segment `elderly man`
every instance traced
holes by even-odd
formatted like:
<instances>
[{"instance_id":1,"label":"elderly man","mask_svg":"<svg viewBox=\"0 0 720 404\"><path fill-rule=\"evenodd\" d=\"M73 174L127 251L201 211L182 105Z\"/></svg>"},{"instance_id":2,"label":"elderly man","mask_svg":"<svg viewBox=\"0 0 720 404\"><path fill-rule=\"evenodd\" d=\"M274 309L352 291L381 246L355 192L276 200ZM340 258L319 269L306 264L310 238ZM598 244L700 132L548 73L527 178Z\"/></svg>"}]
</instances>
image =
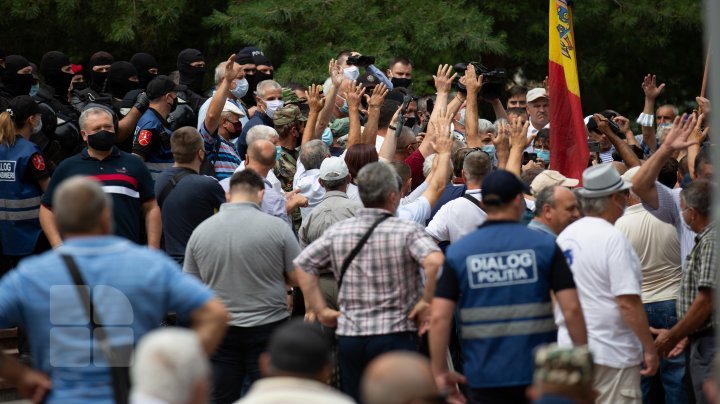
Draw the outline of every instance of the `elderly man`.
<instances>
[{"instance_id":1,"label":"elderly man","mask_svg":"<svg viewBox=\"0 0 720 404\"><path fill-rule=\"evenodd\" d=\"M320 185L319 180L320 167L323 161L330 156L329 148L322 140L317 139L307 142L302 146L296 172L293 180L292 189L300 189L300 194L304 196L308 199L308 206L300 209L303 218L307 216L317 204L319 204L325 194L325 189Z\"/></svg>"},{"instance_id":2,"label":"elderly man","mask_svg":"<svg viewBox=\"0 0 720 404\"><path fill-rule=\"evenodd\" d=\"M24 260L16 270L3 277L0 283L0 328L22 327L28 334L35 368L51 375L53 388L46 400L50 403L77 402L112 403L119 391L114 392L107 357L108 351L124 352L145 334L158 326L168 312L175 311L179 318L190 319L206 354L213 352L223 336L228 317L223 306L203 284L181 272L176 264L164 254L110 235L112 227L111 200L103 191L98 182L87 178L75 177L63 182L54 193L53 205L57 227L65 237L65 244L45 254ZM117 366L128 366L126 361L113 362ZM94 321L88 320L91 312Z\"/></svg>"},{"instance_id":3,"label":"elderly man","mask_svg":"<svg viewBox=\"0 0 720 404\"><path fill-rule=\"evenodd\" d=\"M556 237L569 225L580 218L577 200L573 192L567 188L559 185L542 188L540 192L535 194L535 216L532 221L528 224L528 228L541 231Z\"/></svg>"},{"instance_id":4,"label":"elderly man","mask_svg":"<svg viewBox=\"0 0 720 404\"><path fill-rule=\"evenodd\" d=\"M452 244L447 251L447 258L433 301L432 324L430 332L430 351L433 369L438 387L447 392L455 383L463 382L464 378L448 369L446 358L449 337L456 307L458 308L464 370L470 389L470 402L493 403L526 403L525 390L532 383L533 351L540 344L554 342L556 335L552 314L551 290L555 296L559 308L567 318L569 333L574 345L584 345L587 341L584 321L573 278L561 252L551 237L526 228L520 221L525 209L523 192L528 187L517 177L508 171L498 169L484 178L482 207L487 213L487 221L476 230Z\"/></svg>"},{"instance_id":5,"label":"elderly man","mask_svg":"<svg viewBox=\"0 0 720 404\"><path fill-rule=\"evenodd\" d=\"M527 136L529 144L526 151L533 152L532 147L532 139L541 129L549 127L550 117L549 98L544 88L534 88L527 92L526 101L527 101L526 108L527 114L529 118L530 125L528 125Z\"/></svg>"},{"instance_id":6,"label":"elderly man","mask_svg":"<svg viewBox=\"0 0 720 404\"><path fill-rule=\"evenodd\" d=\"M671 356L685 346L683 339L689 336L690 348L690 364L689 369L697 403L707 403L703 391L703 382L712 375L715 352L715 341L714 330L717 325L714 313L713 295L717 280L717 270L715 258L715 242L716 232L711 220L711 212L712 184L705 180L696 180L683 190L681 194L682 214L686 224L697 234L696 243L689 256L686 268L683 272L677 309L678 322L670 329L652 330L657 336L655 344L661 356Z\"/></svg>"},{"instance_id":7,"label":"elderly man","mask_svg":"<svg viewBox=\"0 0 720 404\"><path fill-rule=\"evenodd\" d=\"M586 169L583 175L583 188L578 190L584 217L567 227L557 238L557 243L563 251L573 273L587 323L589 347L593 353L596 366L594 385L600 394L598 403L641 402L640 375L654 375L658 368L658 358L641 299L641 264L631 245L620 231L612 225L624 214L631 184L622 179L612 164L602 164ZM568 331L563 315L556 313L559 327L558 344L565 346L569 345Z\"/></svg>"},{"instance_id":8,"label":"elderly man","mask_svg":"<svg viewBox=\"0 0 720 404\"><path fill-rule=\"evenodd\" d=\"M39 216L43 230L52 246L56 247L62 244L61 234L57 227L53 206L54 190L65 180L76 175L90 176L100 181L105 192L112 195L113 204L110 208L113 214L114 234L128 239L136 243L143 243L141 224L144 220L147 245L159 249L162 229L160 211L155 200L152 178L148 169L137 157L119 150L115 145L116 135L111 112L107 108L97 107L86 108L80 116L80 127L83 138L87 143L87 147L80 153L63 161L56 169L43 196Z\"/></svg>"},{"instance_id":9,"label":"elderly man","mask_svg":"<svg viewBox=\"0 0 720 404\"><path fill-rule=\"evenodd\" d=\"M301 251L293 233L284 221L264 213L259 208L266 191L264 181L259 174L249 168L233 175L230 183L229 202L221 207L221 211L198 226L188 242L184 264L184 272L194 275L210 286L227 306L230 313L230 327L226 336L212 358L214 383L213 400L217 402L232 402L240 398L245 389L244 382L248 385L260 378L258 359L273 331L289 318L286 297L286 284L296 284L292 261Z\"/></svg>"},{"instance_id":10,"label":"elderly man","mask_svg":"<svg viewBox=\"0 0 720 404\"><path fill-rule=\"evenodd\" d=\"M370 163L361 169L356 180L364 207L358 211L356 217L334 225L306 249L295 261L298 280L311 309L323 325L331 327L338 326L339 360L343 391L357 399L360 379L365 366L378 355L393 350L418 350L418 328L422 334L426 329L431 300L434 292L437 273L443 261L442 253L420 225L393 217L400 201L400 181L394 170L386 163ZM320 291L318 277L321 271L330 269L338 282L338 301L341 313L328 307ZM425 277L421 276L420 267L424 269Z\"/></svg>"},{"instance_id":11,"label":"elderly man","mask_svg":"<svg viewBox=\"0 0 720 404\"><path fill-rule=\"evenodd\" d=\"M273 119L276 111L284 105L282 90L280 84L273 80L264 80L257 84L255 95L255 99L257 103L257 109L242 131L237 143L239 154L242 156L246 154L248 144L246 141L247 134L250 129L257 125L264 125L273 127Z\"/></svg>"},{"instance_id":12,"label":"elderly man","mask_svg":"<svg viewBox=\"0 0 720 404\"><path fill-rule=\"evenodd\" d=\"M247 108L243 104L241 100L247 93L249 85L245 77L244 69L240 69L240 71L235 79L230 83L230 93L227 98L229 102L233 103L241 111L240 122L244 125L249 121ZM213 91L213 96L217 91L217 89L224 79L226 69L227 61L223 61L217 65L214 76L215 88ZM207 111L211 102L209 97L202 105L198 113L197 128L204 122Z\"/></svg>"},{"instance_id":13,"label":"elderly man","mask_svg":"<svg viewBox=\"0 0 720 404\"><path fill-rule=\"evenodd\" d=\"M392 352L383 355L372 361L363 375L362 384L362 402L366 404L393 404L445 402L444 398L439 392L435 384L429 360L425 357L417 353L405 352Z\"/></svg>"}]
</instances>

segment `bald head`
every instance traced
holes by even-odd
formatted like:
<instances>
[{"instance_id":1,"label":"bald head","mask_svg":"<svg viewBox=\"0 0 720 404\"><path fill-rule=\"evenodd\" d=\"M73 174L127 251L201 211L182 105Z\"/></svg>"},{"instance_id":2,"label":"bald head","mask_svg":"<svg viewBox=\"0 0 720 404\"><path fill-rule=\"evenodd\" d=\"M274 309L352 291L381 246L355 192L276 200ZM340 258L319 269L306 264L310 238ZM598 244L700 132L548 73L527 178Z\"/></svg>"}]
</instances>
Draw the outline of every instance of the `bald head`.
<instances>
[{"instance_id":1,"label":"bald head","mask_svg":"<svg viewBox=\"0 0 720 404\"><path fill-rule=\"evenodd\" d=\"M435 397L438 393L432 373L429 362L426 358L416 353L398 351L382 355L371 362L366 369L362 380L361 393L364 404L401 404L411 402L417 399Z\"/></svg>"},{"instance_id":2,"label":"bald head","mask_svg":"<svg viewBox=\"0 0 720 404\"><path fill-rule=\"evenodd\" d=\"M76 176L64 181L58 186L53 198L53 209L58 227L62 234L70 235L110 234L112 225L111 220L112 199L105 194L98 181L86 177Z\"/></svg>"},{"instance_id":3,"label":"bald head","mask_svg":"<svg viewBox=\"0 0 720 404\"><path fill-rule=\"evenodd\" d=\"M247 164L260 165L260 166L269 168L275 166L276 154L276 147L271 141L263 139L255 141L249 145L247 153Z\"/></svg>"}]
</instances>

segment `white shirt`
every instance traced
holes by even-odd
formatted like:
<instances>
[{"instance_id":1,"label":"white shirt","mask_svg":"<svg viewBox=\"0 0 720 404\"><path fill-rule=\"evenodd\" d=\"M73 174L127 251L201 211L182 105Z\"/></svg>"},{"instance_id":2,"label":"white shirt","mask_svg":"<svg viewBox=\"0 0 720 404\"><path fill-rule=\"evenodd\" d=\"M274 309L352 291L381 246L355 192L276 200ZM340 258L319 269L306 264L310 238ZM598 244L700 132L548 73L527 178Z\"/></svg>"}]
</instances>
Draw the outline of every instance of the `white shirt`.
<instances>
[{"instance_id":1,"label":"white shirt","mask_svg":"<svg viewBox=\"0 0 720 404\"><path fill-rule=\"evenodd\" d=\"M432 209L427 198L420 196L420 197L411 202L399 206L397 210L397 217L401 219L415 222L424 227L426 222L430 218Z\"/></svg>"},{"instance_id":2,"label":"white shirt","mask_svg":"<svg viewBox=\"0 0 720 404\"><path fill-rule=\"evenodd\" d=\"M454 242L473 231L485 222L487 217L486 213L479 207L464 197L460 197L448 202L441 207L437 212L426 228L426 232L436 240L440 242L445 241ZM468 190L464 193L481 202L481 190L475 189L473 190Z\"/></svg>"},{"instance_id":3,"label":"white shirt","mask_svg":"<svg viewBox=\"0 0 720 404\"><path fill-rule=\"evenodd\" d=\"M270 170L265 178L271 185L274 190L282 194L284 194L280 180L276 176L272 170ZM231 176L220 181L219 182L225 191L225 192L229 192L229 187ZM243 160L235 170L235 173L243 171L245 168L245 161Z\"/></svg>"},{"instance_id":4,"label":"white shirt","mask_svg":"<svg viewBox=\"0 0 720 404\"><path fill-rule=\"evenodd\" d=\"M234 404L274 404L297 403L328 404L353 404L354 402L351 398L332 388L322 383L313 380L290 377L271 377L258 380L254 382L247 394Z\"/></svg>"},{"instance_id":5,"label":"white shirt","mask_svg":"<svg viewBox=\"0 0 720 404\"><path fill-rule=\"evenodd\" d=\"M362 201L359 195L359 191L358 187L354 184L350 183L352 184L348 184L348 186L346 194L347 194L349 199L358 202L362 205Z\"/></svg>"},{"instance_id":6,"label":"white shirt","mask_svg":"<svg viewBox=\"0 0 720 404\"><path fill-rule=\"evenodd\" d=\"M320 170L316 169L306 170L299 157L296 166L296 172L293 181L293 189L300 189L300 194L308 198L308 207L300 207L301 215L304 219L312 210L316 206L321 202L324 197L326 192L324 187L319 183Z\"/></svg>"},{"instance_id":7,"label":"white shirt","mask_svg":"<svg viewBox=\"0 0 720 404\"><path fill-rule=\"evenodd\" d=\"M641 295L642 274L640 262L630 243L620 231L604 219L593 217L584 217L567 227L557 238L557 243L563 252L573 274L586 323L590 350L594 356L594 363L619 369L636 366L642 363L643 353L640 341L622 318L616 297L623 295ZM572 343L561 311L556 307L556 322L559 326L558 335L558 345L571 347Z\"/></svg>"}]
</instances>

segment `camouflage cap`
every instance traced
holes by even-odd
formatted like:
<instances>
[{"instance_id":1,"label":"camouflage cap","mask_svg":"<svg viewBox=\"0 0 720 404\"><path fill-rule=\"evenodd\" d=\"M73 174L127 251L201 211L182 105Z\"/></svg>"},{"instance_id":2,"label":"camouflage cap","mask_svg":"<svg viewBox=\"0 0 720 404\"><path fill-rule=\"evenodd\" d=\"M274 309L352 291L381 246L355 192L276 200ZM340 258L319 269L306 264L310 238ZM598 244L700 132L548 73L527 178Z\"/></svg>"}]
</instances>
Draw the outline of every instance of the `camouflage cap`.
<instances>
[{"instance_id":1,"label":"camouflage cap","mask_svg":"<svg viewBox=\"0 0 720 404\"><path fill-rule=\"evenodd\" d=\"M334 120L329 126L333 134L333 138L338 138L347 135L349 132L349 118L340 118Z\"/></svg>"},{"instance_id":2,"label":"camouflage cap","mask_svg":"<svg viewBox=\"0 0 720 404\"><path fill-rule=\"evenodd\" d=\"M534 374L534 384L546 383L569 386L574 386L584 384L591 384L593 379L593 361L591 352L585 347L560 347L556 344L551 344L540 347L536 352L535 359L536 368Z\"/></svg>"},{"instance_id":3,"label":"camouflage cap","mask_svg":"<svg viewBox=\"0 0 720 404\"><path fill-rule=\"evenodd\" d=\"M299 104L306 103L307 99L303 97L298 97L294 90L293 90L289 88L282 88L282 92L284 103L285 105L292 104Z\"/></svg>"},{"instance_id":4,"label":"camouflage cap","mask_svg":"<svg viewBox=\"0 0 720 404\"><path fill-rule=\"evenodd\" d=\"M282 107L277 110L274 114L273 118L273 122L275 126L282 126L290 124L294 122L302 122L307 121L307 118L303 116L300 110L297 105L290 104Z\"/></svg>"}]
</instances>

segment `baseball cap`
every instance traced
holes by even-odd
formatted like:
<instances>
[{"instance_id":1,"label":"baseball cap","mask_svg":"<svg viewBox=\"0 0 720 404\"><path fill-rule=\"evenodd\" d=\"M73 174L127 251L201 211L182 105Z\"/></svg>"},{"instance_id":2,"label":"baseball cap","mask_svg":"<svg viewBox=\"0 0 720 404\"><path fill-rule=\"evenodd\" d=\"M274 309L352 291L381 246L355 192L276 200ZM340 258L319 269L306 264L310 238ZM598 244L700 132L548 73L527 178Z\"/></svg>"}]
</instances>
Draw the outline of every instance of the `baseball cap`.
<instances>
[{"instance_id":1,"label":"baseball cap","mask_svg":"<svg viewBox=\"0 0 720 404\"><path fill-rule=\"evenodd\" d=\"M347 177L349 174L349 170L345 162L342 158L338 157L329 157L324 160L321 165L320 170L319 178L326 181L331 181L341 179Z\"/></svg>"},{"instance_id":2,"label":"baseball cap","mask_svg":"<svg viewBox=\"0 0 720 404\"><path fill-rule=\"evenodd\" d=\"M358 77L357 82L358 84L362 84L365 88L371 89L378 85L380 82L378 78L374 76L371 72L366 70L366 72L362 74Z\"/></svg>"},{"instance_id":3,"label":"baseball cap","mask_svg":"<svg viewBox=\"0 0 720 404\"><path fill-rule=\"evenodd\" d=\"M174 91L182 91L186 90L187 86L177 84L171 79L165 75L159 75L148 83L146 90L146 94L150 100L153 100Z\"/></svg>"},{"instance_id":4,"label":"baseball cap","mask_svg":"<svg viewBox=\"0 0 720 404\"><path fill-rule=\"evenodd\" d=\"M559 172L554 170L545 170L538 174L532 182L530 187L534 195L537 195L542 189L555 186L574 187L579 184L579 180L568 178Z\"/></svg>"},{"instance_id":5,"label":"baseball cap","mask_svg":"<svg viewBox=\"0 0 720 404\"><path fill-rule=\"evenodd\" d=\"M349 118L338 118L333 121L329 126L333 135L333 138L338 138L347 135L349 132Z\"/></svg>"},{"instance_id":6,"label":"baseball cap","mask_svg":"<svg viewBox=\"0 0 720 404\"><path fill-rule=\"evenodd\" d=\"M314 374L319 372L331 362L331 347L330 342L318 325L306 323L301 319L293 320L278 328L272 335L269 341L267 350L269 354L272 367L278 371L299 374Z\"/></svg>"},{"instance_id":7,"label":"baseball cap","mask_svg":"<svg viewBox=\"0 0 720 404\"><path fill-rule=\"evenodd\" d=\"M535 356L535 362L534 383L538 384L542 383L568 386L587 385L591 385L593 378L593 364L592 353L585 347L560 347L556 344L550 344L537 349Z\"/></svg>"},{"instance_id":8,"label":"baseball cap","mask_svg":"<svg viewBox=\"0 0 720 404\"><path fill-rule=\"evenodd\" d=\"M534 88L527 92L526 98L526 102L531 102L536 100L540 98L548 98L548 96L544 88Z\"/></svg>"},{"instance_id":9,"label":"baseball cap","mask_svg":"<svg viewBox=\"0 0 720 404\"><path fill-rule=\"evenodd\" d=\"M273 122L275 126L281 126L290 124L298 121L303 122L308 120L302 114L298 106L293 104L289 104L282 107L276 110L273 117Z\"/></svg>"},{"instance_id":10,"label":"baseball cap","mask_svg":"<svg viewBox=\"0 0 720 404\"><path fill-rule=\"evenodd\" d=\"M307 99L304 97L298 97L298 96L293 89L284 87L282 90L284 105L293 104L299 104L306 103Z\"/></svg>"},{"instance_id":11,"label":"baseball cap","mask_svg":"<svg viewBox=\"0 0 720 404\"><path fill-rule=\"evenodd\" d=\"M245 113L236 105L228 100L227 99L223 108L222 112L228 112L239 115L240 117L244 117Z\"/></svg>"},{"instance_id":12,"label":"baseball cap","mask_svg":"<svg viewBox=\"0 0 720 404\"><path fill-rule=\"evenodd\" d=\"M501 205L510 202L518 195L525 193L530 193L529 189L526 184L521 181L516 175L506 170L499 169L490 173L483 179L482 186L482 199L484 204L489 205Z\"/></svg>"}]
</instances>

